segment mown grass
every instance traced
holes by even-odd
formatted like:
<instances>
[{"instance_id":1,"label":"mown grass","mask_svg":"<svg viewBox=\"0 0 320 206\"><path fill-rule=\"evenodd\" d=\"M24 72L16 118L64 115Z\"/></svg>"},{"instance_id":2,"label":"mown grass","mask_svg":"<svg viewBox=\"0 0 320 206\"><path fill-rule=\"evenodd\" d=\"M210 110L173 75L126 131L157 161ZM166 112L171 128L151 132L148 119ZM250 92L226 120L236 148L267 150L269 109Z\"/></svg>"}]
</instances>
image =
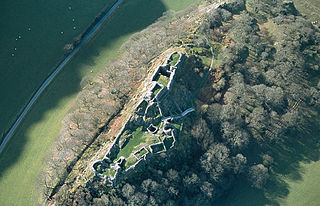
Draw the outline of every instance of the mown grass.
<instances>
[{"instance_id":1,"label":"mown grass","mask_svg":"<svg viewBox=\"0 0 320 206\"><path fill-rule=\"evenodd\" d=\"M101 71L110 59L118 57L122 53L118 52L121 45L131 34L144 28L154 21L165 11L171 9L182 9L197 1L189 0L164 0L160 1L134 0L124 2L120 7L103 26L93 39L75 56L40 97L26 117L5 149L0 157L0 205L36 205L42 203L42 197L39 195L37 185L39 174L43 166L43 160L61 129L61 121L73 104L77 93L80 89L79 83L83 77L87 77L94 76L97 72ZM28 71L24 70L16 73L20 75L12 77L18 80ZM30 47L29 52L36 50L38 47ZM40 51L45 55L40 57L46 57L45 51ZM48 66L54 66L54 62ZM11 100L11 103L19 100ZM84 5L79 4L79 8ZM33 77L28 79L32 81ZM22 92L23 88L18 91Z\"/></svg>"},{"instance_id":2,"label":"mown grass","mask_svg":"<svg viewBox=\"0 0 320 206\"><path fill-rule=\"evenodd\" d=\"M172 60L168 63L172 66L174 66L178 61L180 56L178 55L180 54L173 54L172 56Z\"/></svg>"},{"instance_id":3,"label":"mown grass","mask_svg":"<svg viewBox=\"0 0 320 206\"><path fill-rule=\"evenodd\" d=\"M143 149L137 154L136 155L138 158L139 159L144 155L148 153L149 152L145 149Z\"/></svg>"},{"instance_id":4,"label":"mown grass","mask_svg":"<svg viewBox=\"0 0 320 206\"><path fill-rule=\"evenodd\" d=\"M132 153L136 151L135 147L141 144L142 143L146 142L147 138L151 135L142 130L142 126L136 129L136 130L132 132L132 137L124 148L120 150L120 151L118 154L116 159L117 159L122 156L125 158L128 158Z\"/></svg>"},{"instance_id":5,"label":"mown grass","mask_svg":"<svg viewBox=\"0 0 320 206\"><path fill-rule=\"evenodd\" d=\"M165 86L167 86L169 82L169 78L163 75L159 75L158 79L156 81L161 84Z\"/></svg>"},{"instance_id":6,"label":"mown grass","mask_svg":"<svg viewBox=\"0 0 320 206\"><path fill-rule=\"evenodd\" d=\"M158 137L154 135L149 135L151 136L147 139L146 144L149 145L160 142L160 141Z\"/></svg>"},{"instance_id":7,"label":"mown grass","mask_svg":"<svg viewBox=\"0 0 320 206\"><path fill-rule=\"evenodd\" d=\"M127 160L125 164L125 169L128 169L129 168L137 162L137 160L133 155L131 156L127 159Z\"/></svg>"},{"instance_id":8,"label":"mown grass","mask_svg":"<svg viewBox=\"0 0 320 206\"><path fill-rule=\"evenodd\" d=\"M157 95L158 93L162 88L158 85L156 85L153 92L154 95Z\"/></svg>"},{"instance_id":9,"label":"mown grass","mask_svg":"<svg viewBox=\"0 0 320 206\"><path fill-rule=\"evenodd\" d=\"M54 70L57 63L63 59L64 53L64 45L73 41L73 38L82 33L91 23L99 12L106 6L111 7L116 0L94 0L92 1L80 0L76 2L60 0L50 1L26 1L28 0L16 1L4 0L0 2L0 11L1 15L0 22L0 63L1 67L0 76L0 92L1 96L0 107L0 143L4 137L4 133L8 130L30 98L35 91L49 74Z\"/></svg>"}]
</instances>

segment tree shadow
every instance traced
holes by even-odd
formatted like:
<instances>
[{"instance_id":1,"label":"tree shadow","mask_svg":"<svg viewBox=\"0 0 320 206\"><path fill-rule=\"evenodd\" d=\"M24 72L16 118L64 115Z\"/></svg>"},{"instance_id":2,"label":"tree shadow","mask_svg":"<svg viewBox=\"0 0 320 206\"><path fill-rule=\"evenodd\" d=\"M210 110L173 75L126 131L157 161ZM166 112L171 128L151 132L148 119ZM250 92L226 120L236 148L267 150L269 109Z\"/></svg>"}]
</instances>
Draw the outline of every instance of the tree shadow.
<instances>
[{"instance_id":1,"label":"tree shadow","mask_svg":"<svg viewBox=\"0 0 320 206\"><path fill-rule=\"evenodd\" d=\"M112 52L118 52L120 45L133 33L140 31L155 22L167 9L161 0L131 0L129 1L124 1L120 6L110 17L95 36L80 51L66 66L46 90L40 97L23 121L18 129L0 156L0 180L7 178L8 174L5 172L16 164L22 164L19 167L21 173L30 169L33 170L34 161L37 161L36 165L40 165L39 161L50 148L37 148L41 151L34 150L31 158L28 151L29 158L24 156L25 144L35 144L41 141L52 142L55 137L53 136L55 132L51 133L46 137L38 137L30 143L30 132L38 123L42 121L48 113L63 103L64 99L76 95L80 90L80 84L84 70L88 71L88 66L98 66L102 68L110 59L98 63L96 57L103 53L108 57L111 55L105 53L105 48L111 48ZM22 174L17 174L17 179L15 183L15 187L20 187L20 183ZM25 188L26 195L33 191L27 191L31 188ZM59 125L60 121L53 124ZM34 171L39 172L40 168ZM2 176L6 173L6 177ZM11 192L7 191L8 195Z\"/></svg>"},{"instance_id":2,"label":"tree shadow","mask_svg":"<svg viewBox=\"0 0 320 206\"><path fill-rule=\"evenodd\" d=\"M277 203L287 197L289 193L289 186L284 180L284 178L290 181L296 182L303 181L302 175L306 172L302 166L301 168L301 163L308 163L315 162L320 160L320 145L319 138L320 130L318 126L317 127L318 120L314 121L316 117L314 118L308 119L302 131L301 129L298 130L292 129L288 134L286 139L280 143L273 146L270 150L274 158L275 164L271 167L272 171L272 177L269 183L266 188L266 194L271 198Z\"/></svg>"},{"instance_id":3,"label":"tree shadow","mask_svg":"<svg viewBox=\"0 0 320 206\"><path fill-rule=\"evenodd\" d=\"M270 168L270 177L263 190L254 189L246 179L246 177L242 177L237 180L233 188L218 200L218 205L235 205L239 206L246 205L246 206L251 205L259 206L266 205L283 205L283 202L289 194L290 190L287 180L295 182L303 181L302 175L305 173L304 168L299 164L304 163L309 163L320 160L320 143L319 139L320 129L318 125L319 121L319 117L308 118L303 129L299 129L299 131L293 128L288 131L287 137L280 142L268 145L265 149L257 148L253 155L261 156L262 153L268 153L274 158L274 162ZM256 152L260 150L261 152Z\"/></svg>"}]
</instances>

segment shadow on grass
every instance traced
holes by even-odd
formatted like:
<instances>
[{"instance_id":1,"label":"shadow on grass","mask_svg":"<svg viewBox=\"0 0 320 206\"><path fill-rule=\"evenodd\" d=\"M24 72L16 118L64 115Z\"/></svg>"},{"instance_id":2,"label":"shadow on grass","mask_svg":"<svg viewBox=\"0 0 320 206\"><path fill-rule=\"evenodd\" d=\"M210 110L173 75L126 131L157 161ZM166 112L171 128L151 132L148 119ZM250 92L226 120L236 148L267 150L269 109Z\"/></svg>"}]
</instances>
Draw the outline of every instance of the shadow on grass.
<instances>
[{"instance_id":1,"label":"shadow on grass","mask_svg":"<svg viewBox=\"0 0 320 206\"><path fill-rule=\"evenodd\" d=\"M269 154L275 159L270 169L271 174L269 179L263 190L258 190L252 187L245 177L241 177L229 191L217 201L218 205L224 206L225 205L248 206L277 205L283 205L283 202L289 194L289 186L285 179L296 182L303 181L302 176L305 171L300 165L300 163L309 163L320 160L320 129L318 125L319 123L319 117L315 117L313 118L309 118L303 129L298 129L301 131L299 132L293 129L289 131L286 138L279 143L276 143L272 145L268 145L265 149L257 148L249 155L256 155L256 157L247 156L250 158L254 158L257 163L260 163L259 158L263 152Z\"/></svg>"},{"instance_id":2,"label":"shadow on grass","mask_svg":"<svg viewBox=\"0 0 320 206\"><path fill-rule=\"evenodd\" d=\"M80 82L85 71L78 69L81 68L96 67L99 62L96 62L95 57L99 56L105 49L111 47L114 53L117 51L122 43L127 39L128 35L141 30L156 21L167 9L160 0L131 0L129 1L124 1L106 22L100 30L91 41L80 50L80 51L63 70L41 96L26 117L17 131L4 150L0 157L0 180L2 180L3 174L13 165L25 161L22 165L30 167L28 168L20 167L19 173L24 173L24 170L33 169L32 164L39 165L39 163L36 164L32 161L38 161L43 158L43 154L37 150L44 150L41 145L41 141L48 142L44 144L45 150L49 150L53 140L48 141L46 138L55 139L53 135L33 137L32 143L38 142L40 146L32 146L33 151L25 151L25 146L28 142L30 138L29 130L44 119L46 114L55 115L50 111L60 106L64 98L74 95L80 91ZM108 54L103 53L106 59L101 60L100 64L106 63L114 54L108 52ZM30 156L34 156L34 160L30 161L21 156L22 152L26 153ZM18 182L11 187L21 187ZM20 181L18 176L24 176L17 174L17 180L14 181ZM59 125L60 121L51 124ZM100 70L104 67L98 65ZM10 189L11 185L6 188Z\"/></svg>"}]
</instances>

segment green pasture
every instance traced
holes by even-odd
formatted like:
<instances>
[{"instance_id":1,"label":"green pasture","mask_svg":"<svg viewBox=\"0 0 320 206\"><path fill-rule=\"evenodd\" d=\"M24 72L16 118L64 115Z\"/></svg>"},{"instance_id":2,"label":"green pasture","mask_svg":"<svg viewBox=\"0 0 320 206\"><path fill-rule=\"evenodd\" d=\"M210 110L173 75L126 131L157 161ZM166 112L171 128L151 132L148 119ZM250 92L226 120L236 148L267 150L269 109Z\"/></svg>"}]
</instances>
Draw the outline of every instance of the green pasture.
<instances>
[{"instance_id":1,"label":"green pasture","mask_svg":"<svg viewBox=\"0 0 320 206\"><path fill-rule=\"evenodd\" d=\"M125 164L125 169L127 169L131 166L135 164L137 161L137 159L133 156L135 155L131 155L127 160Z\"/></svg>"},{"instance_id":2,"label":"green pasture","mask_svg":"<svg viewBox=\"0 0 320 206\"><path fill-rule=\"evenodd\" d=\"M313 161L306 163L299 163L299 177L296 179L289 176L278 176L276 175L271 177L274 181L270 182L265 190L258 190L251 187L247 182L243 180L239 180L236 184L227 195L222 197L218 203L219 205L224 206L258 206L271 205L304 206L318 206L320 201L319 192L319 188L320 182L319 178L320 174L320 161ZM275 181L276 184L272 185Z\"/></svg>"},{"instance_id":3,"label":"green pasture","mask_svg":"<svg viewBox=\"0 0 320 206\"><path fill-rule=\"evenodd\" d=\"M120 151L118 154L116 159L120 158L122 155L124 158L128 158L135 150L140 149L135 147L139 145L142 143L146 142L147 138L150 138L151 135L145 131L142 130L142 126L136 129L136 130L132 132L132 137L124 148L120 150Z\"/></svg>"},{"instance_id":4,"label":"green pasture","mask_svg":"<svg viewBox=\"0 0 320 206\"><path fill-rule=\"evenodd\" d=\"M10 127L36 90L49 74L54 70L57 63L63 59L64 53L64 45L68 43L72 43L73 38L81 34L91 23L104 7L111 7L116 0L94 0L90 1L84 0L72 1L58 0L41 1L29 0L14 1L8 0L4 0L0 2L0 11L1 15L0 22L0 91L1 98L0 103L0 143L5 133Z\"/></svg>"},{"instance_id":5,"label":"green pasture","mask_svg":"<svg viewBox=\"0 0 320 206\"><path fill-rule=\"evenodd\" d=\"M156 80L157 82L167 87L169 82L169 78L163 75L159 74L158 78Z\"/></svg>"},{"instance_id":6,"label":"green pasture","mask_svg":"<svg viewBox=\"0 0 320 206\"><path fill-rule=\"evenodd\" d=\"M290 189L287 197L284 201L286 205L293 205L293 206L297 205L302 205L315 206L319 205L320 199L319 195L320 193L320 182L319 178L320 174L320 161L315 161L317 162L305 163L300 163L301 170L303 171L300 180L294 181L289 178L284 178L284 179L288 184Z\"/></svg>"},{"instance_id":7,"label":"green pasture","mask_svg":"<svg viewBox=\"0 0 320 206\"><path fill-rule=\"evenodd\" d=\"M144 155L148 153L148 150L147 149L143 149L139 151L136 155L139 159Z\"/></svg>"},{"instance_id":8,"label":"green pasture","mask_svg":"<svg viewBox=\"0 0 320 206\"><path fill-rule=\"evenodd\" d=\"M158 91L159 93L162 88L157 84L154 89L153 94L156 95L158 94Z\"/></svg>"},{"instance_id":9,"label":"green pasture","mask_svg":"<svg viewBox=\"0 0 320 206\"><path fill-rule=\"evenodd\" d=\"M311 21L319 21L320 23L320 0L293 0L294 3L299 12L304 15Z\"/></svg>"},{"instance_id":10,"label":"green pasture","mask_svg":"<svg viewBox=\"0 0 320 206\"><path fill-rule=\"evenodd\" d=\"M37 184L38 177L43 165L43 160L61 129L61 121L73 104L77 94L80 90L80 82L83 77L93 75L102 70L109 60L120 55L119 49L122 43L128 39L130 35L145 28L161 16L164 11L171 9L182 9L199 0L130 0L123 3L107 21L91 41L87 44L81 50L63 70L39 98L19 127L0 157L0 205L35 205L41 203L41 198L38 193ZM21 63L10 58L11 53L2 48L10 48L15 39L11 40L11 43L5 43L2 38L4 33L3 28L4 23L1 19L1 25L1 43L1 68L0 72L2 97L0 102L1 106L1 128L8 128L26 101L54 67L59 60L63 53L63 45L70 40L63 39L58 43L31 37L36 35L30 33L30 37L29 50L25 54L29 52L38 57L22 57L18 53L14 56L21 59ZM63 17L63 12L59 15L52 13L55 9L60 9L59 5L68 5L65 0L51 2L57 6L50 7L50 11L41 13L45 15L53 15L61 17L61 21L68 21L69 18ZM20 8L30 9L29 19L45 21L37 16L37 8L32 11L26 0L24 5L19 1ZM96 4L91 1L87 1L90 6L79 3L75 4L72 8L94 9ZM59 25L58 21L37 29L37 31L48 29L47 35L56 32L50 26ZM28 65L32 68L39 66L40 62L44 62L46 66L41 66L39 70L30 70L24 69ZM24 77L26 81L15 91L10 86L20 83ZM16 8L11 8L12 18L17 15ZM93 16L103 8L96 6L96 11L92 12ZM59 44L55 51L49 51L54 44ZM65 31L71 40L74 33ZM27 38L27 34L21 31L22 39ZM3 88L12 89L11 92L2 92ZM4 70L2 65L11 65L9 69ZM48 67L52 68L42 72L41 68ZM81 14L82 19L88 18L86 14ZM2 14L7 8L0 7ZM4 73L6 76L10 81L4 80ZM49 7L50 3L46 0L45 4ZM23 20L23 15L16 24ZM44 49L41 45L47 42ZM25 28L23 23L19 28ZM19 64L22 68L14 66ZM7 1L7 6L12 2ZM50 55L46 52L54 52ZM86 28L82 25L81 30ZM7 122L3 120L6 116ZM35 30L34 25L31 31ZM10 82L15 79L15 83ZM4 43L8 46L3 47Z\"/></svg>"},{"instance_id":11,"label":"green pasture","mask_svg":"<svg viewBox=\"0 0 320 206\"><path fill-rule=\"evenodd\" d=\"M178 62L180 55L178 54L173 54L172 56L172 60L168 63L172 66L173 66Z\"/></svg>"},{"instance_id":12,"label":"green pasture","mask_svg":"<svg viewBox=\"0 0 320 206\"><path fill-rule=\"evenodd\" d=\"M274 162L271 166L269 180L263 190L258 190L251 187L249 183L245 181L245 177L241 177L227 194L219 200L218 205L225 206L256 206L273 205L302 206L318 206L320 201L320 177L320 143L319 139L320 135L319 128L315 127L317 123L319 126L319 121L311 120L317 122L307 130L318 130L312 133L305 132L307 134L292 136L290 140L286 140L282 143L278 143L268 149L274 158ZM257 156L254 161L261 162ZM250 156L253 158L254 154Z\"/></svg>"}]
</instances>

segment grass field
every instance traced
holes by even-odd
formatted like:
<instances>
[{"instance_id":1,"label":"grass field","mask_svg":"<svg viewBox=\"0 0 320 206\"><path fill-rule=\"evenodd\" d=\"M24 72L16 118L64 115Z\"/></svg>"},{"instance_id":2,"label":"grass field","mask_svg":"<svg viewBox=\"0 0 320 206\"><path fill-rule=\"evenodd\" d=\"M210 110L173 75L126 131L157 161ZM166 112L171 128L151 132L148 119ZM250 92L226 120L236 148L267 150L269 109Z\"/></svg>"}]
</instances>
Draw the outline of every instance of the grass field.
<instances>
[{"instance_id":1,"label":"grass field","mask_svg":"<svg viewBox=\"0 0 320 206\"><path fill-rule=\"evenodd\" d=\"M77 93L80 89L79 85L81 80L85 76L94 75L103 68L106 63L111 59L120 55L118 51L122 43L133 33L141 30L149 25L162 15L163 12L169 9L183 9L196 0L130 0L123 3L120 7L103 26L93 39L84 47L64 69L40 97L22 123L0 157L0 205L35 205L39 202L39 198L36 186L37 179L42 167L44 158L51 146L61 127L61 121L73 104ZM11 103L15 102L15 108L22 106L18 99L11 99ZM52 64L46 63L50 66L53 66L59 58L52 60ZM46 57L46 51L36 51L40 53L44 53L42 57ZM17 115L12 113L5 115L12 116ZM32 47L32 51L38 49L37 47ZM28 81L33 81L33 78L29 78ZM3 78L2 69L0 77ZM20 88L20 93L25 90ZM5 86L1 83L2 88ZM47 72L43 75L47 76Z\"/></svg>"},{"instance_id":2,"label":"grass field","mask_svg":"<svg viewBox=\"0 0 320 206\"><path fill-rule=\"evenodd\" d=\"M173 54L172 56L172 60L168 63L172 66L174 66L178 61L180 56L178 55L180 54Z\"/></svg>"},{"instance_id":3,"label":"grass field","mask_svg":"<svg viewBox=\"0 0 320 206\"><path fill-rule=\"evenodd\" d=\"M120 150L120 151L117 156L116 160L122 156L125 158L128 158L134 151L135 153L135 147L141 144L142 143L146 142L146 139L151 135L142 130L142 126L138 128L136 130L132 132L132 137L124 148Z\"/></svg>"},{"instance_id":4,"label":"grass field","mask_svg":"<svg viewBox=\"0 0 320 206\"><path fill-rule=\"evenodd\" d=\"M157 80L156 78L156 81L164 86L166 86L167 87L169 82L169 78L163 75L159 75L158 78Z\"/></svg>"},{"instance_id":5,"label":"grass field","mask_svg":"<svg viewBox=\"0 0 320 206\"><path fill-rule=\"evenodd\" d=\"M272 171L269 182L267 184L264 190L258 190L253 188L242 178L236 182L236 185L223 197L219 200L218 205L225 206L229 206L233 205L240 206L251 206L274 205L303 206L318 206L320 201L320 186L320 147L319 134L316 133L312 135L299 136L274 147L269 150L273 155L275 161L272 167Z\"/></svg>"},{"instance_id":6,"label":"grass field","mask_svg":"<svg viewBox=\"0 0 320 206\"><path fill-rule=\"evenodd\" d=\"M137 160L132 154L127 160L125 164L125 169L127 169L131 166L135 164L137 161Z\"/></svg>"},{"instance_id":7,"label":"grass field","mask_svg":"<svg viewBox=\"0 0 320 206\"><path fill-rule=\"evenodd\" d=\"M238 181L231 191L227 195L222 197L218 204L222 206L253 206L276 205L299 206L318 206L320 201L319 192L319 188L320 182L319 178L320 174L320 161L315 161L307 163L298 163L301 171L298 179L293 179L287 176L280 176L276 177L278 183L274 185L269 184L269 185L265 191L256 190L248 185L248 183L242 180ZM279 182L282 184L279 187Z\"/></svg>"},{"instance_id":8,"label":"grass field","mask_svg":"<svg viewBox=\"0 0 320 206\"><path fill-rule=\"evenodd\" d=\"M301 14L305 15L311 21L319 21L320 23L320 0L293 0L294 4Z\"/></svg>"},{"instance_id":9,"label":"grass field","mask_svg":"<svg viewBox=\"0 0 320 206\"><path fill-rule=\"evenodd\" d=\"M320 201L320 196L319 198L320 190L320 182L319 178L320 174L320 161L315 161L317 162L305 163L301 163L300 165L301 169L302 167L303 173L301 176L301 180L297 181L293 181L289 179L288 178L284 179L288 184L290 189L287 198L283 201L287 205L293 205L291 206L299 205L318 206Z\"/></svg>"},{"instance_id":10,"label":"grass field","mask_svg":"<svg viewBox=\"0 0 320 206\"><path fill-rule=\"evenodd\" d=\"M73 38L80 34L87 28L97 15L105 6L111 7L116 0L98 0L88 1L84 0L74 1L57 0L51 1L37 1L33 0L29 1L25 0L17 1L3 0L0 4L0 11L1 15L0 22L0 90L1 97L0 106L0 142L2 141L3 135L10 127L30 98L35 91L49 74L55 69L55 65L63 58L64 53L63 49L65 44L72 42Z\"/></svg>"}]
</instances>

